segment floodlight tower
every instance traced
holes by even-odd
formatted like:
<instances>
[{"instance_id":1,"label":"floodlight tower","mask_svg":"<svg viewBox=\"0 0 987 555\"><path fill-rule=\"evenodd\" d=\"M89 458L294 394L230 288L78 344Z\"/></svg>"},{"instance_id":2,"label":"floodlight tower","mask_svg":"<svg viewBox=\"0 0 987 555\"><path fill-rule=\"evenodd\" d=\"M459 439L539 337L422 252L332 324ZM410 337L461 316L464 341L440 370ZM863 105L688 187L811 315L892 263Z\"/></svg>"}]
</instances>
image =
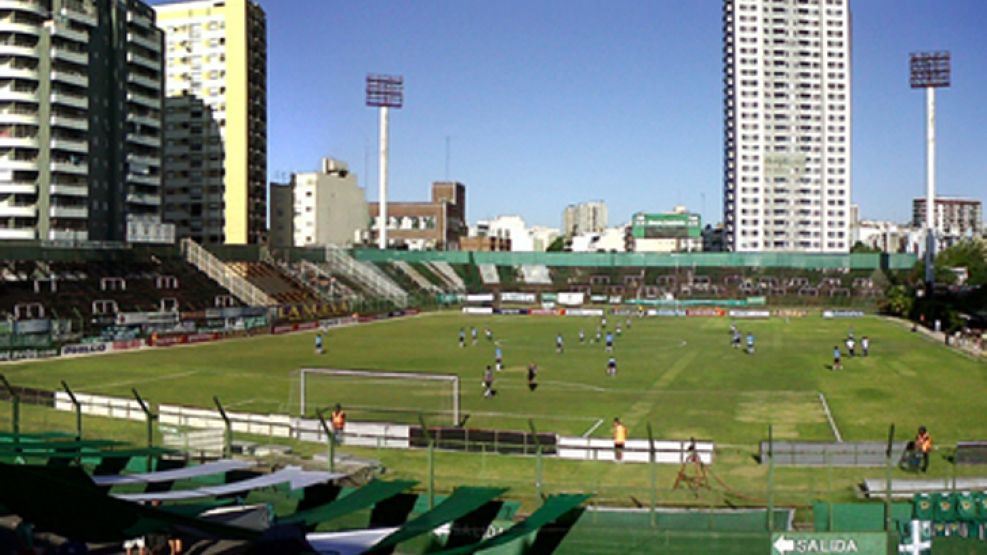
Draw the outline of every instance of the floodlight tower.
<instances>
[{"instance_id":1,"label":"floodlight tower","mask_svg":"<svg viewBox=\"0 0 987 555\"><path fill-rule=\"evenodd\" d=\"M401 108L403 104L403 76L396 76L369 74L366 79L366 106L379 108L379 238L379 249L387 249L387 206L386 202L387 188L388 136L388 108Z\"/></svg>"},{"instance_id":2,"label":"floodlight tower","mask_svg":"<svg viewBox=\"0 0 987 555\"><path fill-rule=\"evenodd\" d=\"M939 52L913 53L910 56L910 84L913 89L922 88L926 90L926 231L925 274L926 287L931 295L934 285L935 225L935 93L935 89L949 87L951 77L950 54L947 50Z\"/></svg>"}]
</instances>

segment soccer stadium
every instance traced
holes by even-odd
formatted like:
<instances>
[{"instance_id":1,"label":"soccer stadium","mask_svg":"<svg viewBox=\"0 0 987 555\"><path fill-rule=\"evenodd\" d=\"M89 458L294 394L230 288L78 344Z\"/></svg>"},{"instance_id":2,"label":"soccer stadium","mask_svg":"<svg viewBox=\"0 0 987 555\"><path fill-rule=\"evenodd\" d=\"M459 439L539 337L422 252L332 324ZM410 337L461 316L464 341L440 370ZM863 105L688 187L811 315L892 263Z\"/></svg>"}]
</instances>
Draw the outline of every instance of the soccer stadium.
<instances>
[{"instance_id":1,"label":"soccer stadium","mask_svg":"<svg viewBox=\"0 0 987 555\"><path fill-rule=\"evenodd\" d=\"M969 336L944 327L934 306L916 322L889 315L887 291L912 279L913 255L824 255L430 252L201 246L187 239L178 246L110 248L7 247L0 271L3 321L0 405L1 506L51 534L53 545L119 546L130 537L175 541L207 551L465 553L647 553L924 552L967 553L984 545L987 517L983 400L987 363ZM919 426L932 438L925 451Z\"/></svg>"}]
</instances>

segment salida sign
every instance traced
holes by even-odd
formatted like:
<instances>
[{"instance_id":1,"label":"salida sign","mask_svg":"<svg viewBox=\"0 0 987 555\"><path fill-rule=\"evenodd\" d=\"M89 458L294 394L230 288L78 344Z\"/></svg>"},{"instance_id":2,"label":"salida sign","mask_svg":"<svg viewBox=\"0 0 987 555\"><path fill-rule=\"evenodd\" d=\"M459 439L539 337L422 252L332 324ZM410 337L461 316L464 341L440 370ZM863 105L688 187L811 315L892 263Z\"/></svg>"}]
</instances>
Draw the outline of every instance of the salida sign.
<instances>
[{"instance_id":1,"label":"salida sign","mask_svg":"<svg viewBox=\"0 0 987 555\"><path fill-rule=\"evenodd\" d=\"M860 555L887 555L887 536L882 533L811 533L785 532L772 535L772 545L771 554L776 555L801 554L837 554Z\"/></svg>"}]
</instances>

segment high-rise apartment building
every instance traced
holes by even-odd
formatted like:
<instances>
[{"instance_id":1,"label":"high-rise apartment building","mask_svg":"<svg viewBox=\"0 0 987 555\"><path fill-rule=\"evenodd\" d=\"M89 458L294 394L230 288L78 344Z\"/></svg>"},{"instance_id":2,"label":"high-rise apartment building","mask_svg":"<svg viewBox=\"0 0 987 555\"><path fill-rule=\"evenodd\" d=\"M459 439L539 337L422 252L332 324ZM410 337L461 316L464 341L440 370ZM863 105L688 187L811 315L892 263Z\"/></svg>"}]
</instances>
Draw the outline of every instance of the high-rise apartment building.
<instances>
[{"instance_id":1,"label":"high-rise apartment building","mask_svg":"<svg viewBox=\"0 0 987 555\"><path fill-rule=\"evenodd\" d=\"M570 237L581 234L602 232L607 226L608 217L607 204L601 201L588 202L570 205L565 208L563 214L563 234Z\"/></svg>"},{"instance_id":2,"label":"high-rise apartment building","mask_svg":"<svg viewBox=\"0 0 987 555\"><path fill-rule=\"evenodd\" d=\"M197 0L155 5L159 25L165 32L166 83L165 176L165 220L176 224L176 235L201 242L242 244L262 242L266 230L267 92L266 17L261 7L251 0Z\"/></svg>"},{"instance_id":3,"label":"high-rise apartment building","mask_svg":"<svg viewBox=\"0 0 987 555\"><path fill-rule=\"evenodd\" d=\"M128 241L131 224L139 223L142 230L159 222L161 199L162 36L155 26L153 9L138 0L26 0L0 3L0 239Z\"/></svg>"},{"instance_id":4,"label":"high-rise apartment building","mask_svg":"<svg viewBox=\"0 0 987 555\"><path fill-rule=\"evenodd\" d=\"M850 247L851 160L850 0L723 0L724 51L724 218L726 247L738 252L765 251L848 252Z\"/></svg>"},{"instance_id":5,"label":"high-rise apartment building","mask_svg":"<svg viewBox=\"0 0 987 555\"><path fill-rule=\"evenodd\" d=\"M981 200L972 199L936 197L934 219L936 231L940 240L946 240L949 245L962 238L980 236L983 226L983 212ZM913 212L912 225L920 229L924 228L926 220L927 200L923 198L913 198Z\"/></svg>"}]
</instances>

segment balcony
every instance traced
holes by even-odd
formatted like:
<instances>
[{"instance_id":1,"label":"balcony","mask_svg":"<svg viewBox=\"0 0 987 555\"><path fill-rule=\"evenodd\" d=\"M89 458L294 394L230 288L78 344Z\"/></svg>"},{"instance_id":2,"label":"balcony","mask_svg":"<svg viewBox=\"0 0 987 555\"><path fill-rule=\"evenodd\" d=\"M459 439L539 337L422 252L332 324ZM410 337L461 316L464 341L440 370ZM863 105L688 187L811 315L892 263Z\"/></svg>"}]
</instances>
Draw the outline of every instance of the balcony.
<instances>
[{"instance_id":1,"label":"balcony","mask_svg":"<svg viewBox=\"0 0 987 555\"><path fill-rule=\"evenodd\" d=\"M152 78L132 71L129 71L127 77L128 83L133 83L155 90L161 90L163 87L162 79L160 77L156 78Z\"/></svg>"},{"instance_id":2,"label":"balcony","mask_svg":"<svg viewBox=\"0 0 987 555\"><path fill-rule=\"evenodd\" d=\"M24 66L9 63L5 64L0 64L0 78L17 78L37 81L39 78L37 67Z\"/></svg>"},{"instance_id":3,"label":"balcony","mask_svg":"<svg viewBox=\"0 0 987 555\"><path fill-rule=\"evenodd\" d=\"M36 158L16 158L4 157L0 159L0 169L16 171L18 170L31 171L38 171L37 160Z\"/></svg>"},{"instance_id":4,"label":"balcony","mask_svg":"<svg viewBox=\"0 0 987 555\"><path fill-rule=\"evenodd\" d=\"M135 32L127 32L127 39L128 41L141 46L157 53L161 53L161 45L158 41Z\"/></svg>"},{"instance_id":5,"label":"balcony","mask_svg":"<svg viewBox=\"0 0 987 555\"><path fill-rule=\"evenodd\" d=\"M160 206L161 202L161 196L157 194L135 193L130 193L126 196L127 203L148 206Z\"/></svg>"},{"instance_id":6,"label":"balcony","mask_svg":"<svg viewBox=\"0 0 987 555\"><path fill-rule=\"evenodd\" d=\"M51 50L53 58L66 61L83 66L87 66L89 60L87 52L82 52L70 50L62 47L55 47Z\"/></svg>"},{"instance_id":7,"label":"balcony","mask_svg":"<svg viewBox=\"0 0 987 555\"><path fill-rule=\"evenodd\" d=\"M136 24L136 25L147 28L153 28L154 24L151 19L132 10L127 10L126 20L127 22Z\"/></svg>"},{"instance_id":8,"label":"balcony","mask_svg":"<svg viewBox=\"0 0 987 555\"><path fill-rule=\"evenodd\" d=\"M0 182L0 195L9 194L35 194L37 190L36 184L32 182Z\"/></svg>"},{"instance_id":9,"label":"balcony","mask_svg":"<svg viewBox=\"0 0 987 555\"><path fill-rule=\"evenodd\" d=\"M157 175L151 175L128 173L126 179L128 183L132 183L149 186L161 186L161 176Z\"/></svg>"},{"instance_id":10,"label":"balcony","mask_svg":"<svg viewBox=\"0 0 987 555\"><path fill-rule=\"evenodd\" d=\"M7 110L0 111L0 124L21 124L38 125L38 114L34 111L30 111L9 109Z\"/></svg>"},{"instance_id":11,"label":"balcony","mask_svg":"<svg viewBox=\"0 0 987 555\"><path fill-rule=\"evenodd\" d=\"M81 87L87 88L89 83L87 74L79 72L51 71L51 81L67 83Z\"/></svg>"},{"instance_id":12,"label":"balcony","mask_svg":"<svg viewBox=\"0 0 987 555\"><path fill-rule=\"evenodd\" d=\"M16 136L0 136L0 147L13 148L30 148L37 149L39 145L39 142L36 134L32 135Z\"/></svg>"},{"instance_id":13,"label":"balcony","mask_svg":"<svg viewBox=\"0 0 987 555\"><path fill-rule=\"evenodd\" d=\"M51 95L51 102L54 104L58 104L72 107L84 110L87 110L89 106L88 101L88 97L81 95L67 93L58 91L54 91Z\"/></svg>"},{"instance_id":14,"label":"balcony","mask_svg":"<svg viewBox=\"0 0 987 555\"><path fill-rule=\"evenodd\" d=\"M161 71L161 63L160 59L154 59L133 51L128 51L127 56L127 62L135 64L159 72Z\"/></svg>"},{"instance_id":15,"label":"balcony","mask_svg":"<svg viewBox=\"0 0 987 555\"><path fill-rule=\"evenodd\" d=\"M162 105L162 102L160 98L155 97L132 91L128 91L127 96L127 101L146 107L154 109L160 109Z\"/></svg>"},{"instance_id":16,"label":"balcony","mask_svg":"<svg viewBox=\"0 0 987 555\"><path fill-rule=\"evenodd\" d=\"M94 28L97 24L97 18L95 10L85 9L86 5L79 1L79 6L76 8L65 6L60 10L60 15L64 17L89 26Z\"/></svg>"},{"instance_id":17,"label":"balcony","mask_svg":"<svg viewBox=\"0 0 987 555\"><path fill-rule=\"evenodd\" d=\"M37 89L27 89L15 88L10 86L0 88L0 101L22 101L26 102L39 103L40 99Z\"/></svg>"},{"instance_id":18,"label":"balcony","mask_svg":"<svg viewBox=\"0 0 987 555\"><path fill-rule=\"evenodd\" d=\"M154 167L160 167L161 163L161 158L157 157L143 156L131 153L127 155L127 163L133 166Z\"/></svg>"},{"instance_id":19,"label":"balcony","mask_svg":"<svg viewBox=\"0 0 987 555\"><path fill-rule=\"evenodd\" d=\"M64 23L56 22L52 34L53 36L65 38L80 43L84 43L88 42L88 34L68 27Z\"/></svg>"},{"instance_id":20,"label":"balcony","mask_svg":"<svg viewBox=\"0 0 987 555\"><path fill-rule=\"evenodd\" d=\"M160 137L133 133L127 133L127 141L137 144L154 148L159 148L162 146Z\"/></svg>"},{"instance_id":21,"label":"balcony","mask_svg":"<svg viewBox=\"0 0 987 555\"><path fill-rule=\"evenodd\" d=\"M10 10L33 13L37 15L47 15L47 9L39 0L0 0L0 10Z\"/></svg>"},{"instance_id":22,"label":"balcony","mask_svg":"<svg viewBox=\"0 0 987 555\"><path fill-rule=\"evenodd\" d=\"M62 115L53 115L51 119L51 126L54 127L65 128L82 131L87 131L89 127L88 124L88 119L81 117Z\"/></svg>"},{"instance_id":23,"label":"balcony","mask_svg":"<svg viewBox=\"0 0 987 555\"><path fill-rule=\"evenodd\" d=\"M71 230L53 229L49 231L49 240L56 241L62 241L81 242L88 241L88 231L84 230Z\"/></svg>"},{"instance_id":24,"label":"balcony","mask_svg":"<svg viewBox=\"0 0 987 555\"><path fill-rule=\"evenodd\" d=\"M50 140L50 148L53 150L59 150L87 154L89 150L88 141L83 140L56 138Z\"/></svg>"},{"instance_id":25,"label":"balcony","mask_svg":"<svg viewBox=\"0 0 987 555\"><path fill-rule=\"evenodd\" d=\"M83 162L78 162L74 163L70 162L63 162L53 161L50 166L50 171L55 172L77 175L88 175L88 164Z\"/></svg>"},{"instance_id":26,"label":"balcony","mask_svg":"<svg viewBox=\"0 0 987 555\"><path fill-rule=\"evenodd\" d=\"M161 120L160 116L155 116L140 114L133 112L127 112L126 121L141 124L139 125L150 127L156 129L161 129Z\"/></svg>"},{"instance_id":27,"label":"balcony","mask_svg":"<svg viewBox=\"0 0 987 555\"><path fill-rule=\"evenodd\" d=\"M0 218L13 217L18 217L33 218L37 216L37 207L35 204L21 205L17 205L9 203L0 203Z\"/></svg>"},{"instance_id":28,"label":"balcony","mask_svg":"<svg viewBox=\"0 0 987 555\"><path fill-rule=\"evenodd\" d=\"M5 55L18 56L36 59L39 57L40 53L37 45L32 46L28 44L24 44L18 43L13 40L9 40L0 44L0 47Z\"/></svg>"},{"instance_id":29,"label":"balcony","mask_svg":"<svg viewBox=\"0 0 987 555\"><path fill-rule=\"evenodd\" d=\"M22 228L0 228L0 240L36 240L36 232L34 227L24 227Z\"/></svg>"},{"instance_id":30,"label":"balcony","mask_svg":"<svg viewBox=\"0 0 987 555\"><path fill-rule=\"evenodd\" d=\"M0 33L17 33L28 34L37 36L40 35L42 25L19 20L12 17L8 17L0 20Z\"/></svg>"},{"instance_id":31,"label":"balcony","mask_svg":"<svg viewBox=\"0 0 987 555\"><path fill-rule=\"evenodd\" d=\"M50 187L50 195L59 195L77 197L88 197L88 188L85 184L80 185L62 184L52 184Z\"/></svg>"},{"instance_id":32,"label":"balcony","mask_svg":"<svg viewBox=\"0 0 987 555\"><path fill-rule=\"evenodd\" d=\"M50 216L53 218L76 218L83 219L88 217L88 208L85 206L56 206L50 206Z\"/></svg>"}]
</instances>

